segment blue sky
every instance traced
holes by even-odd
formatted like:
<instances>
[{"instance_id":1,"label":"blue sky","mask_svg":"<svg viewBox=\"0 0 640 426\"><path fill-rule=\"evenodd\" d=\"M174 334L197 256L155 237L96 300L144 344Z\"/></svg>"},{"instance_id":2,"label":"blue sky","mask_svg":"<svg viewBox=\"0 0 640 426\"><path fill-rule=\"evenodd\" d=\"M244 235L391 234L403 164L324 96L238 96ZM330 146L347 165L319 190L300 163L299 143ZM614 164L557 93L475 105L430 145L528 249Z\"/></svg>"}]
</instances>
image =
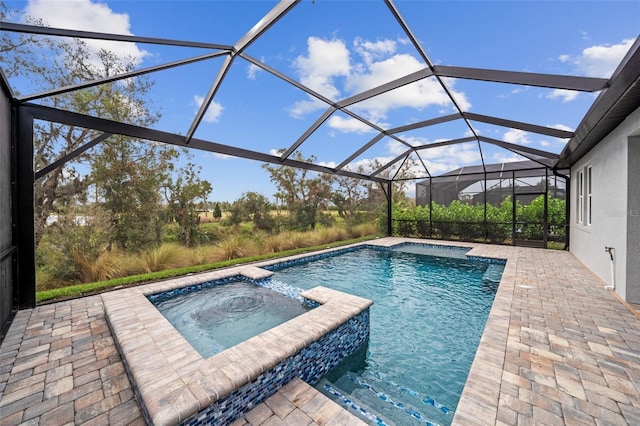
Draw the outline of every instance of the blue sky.
<instances>
[{"instance_id":1,"label":"blue sky","mask_svg":"<svg viewBox=\"0 0 640 426\"><path fill-rule=\"evenodd\" d=\"M469 1L399 1L394 2L429 58L435 65L444 65L608 78L640 32L640 1ZM303 1L246 50L245 52L325 96L337 101L426 67L425 63L382 1ZM35 0L6 3L55 27L207 42L233 45L277 3L269 1L146 1ZM267 153L290 146L326 110L328 106L239 57L234 62L195 136L203 139ZM461 110L574 131L597 94L585 93L454 79L445 79ZM185 135L223 60L215 59L185 67L152 74L155 84L151 102L163 112L155 128ZM353 111L382 128L391 128L456 112L436 80L432 77L379 96L354 107ZM195 161L203 167L203 177L213 184L212 200L233 201L244 192L255 191L271 197L275 191L260 163L192 150ZM299 149L305 157L314 154L320 164L335 166L375 136L375 132L343 113L333 114ZM117 43L90 42L95 49L102 47L135 57L141 68L207 53L203 50ZM433 175L481 162L476 142L426 150L423 159ZM473 123L474 129L482 135L556 153L560 152L567 141L481 123ZM469 136L469 128L460 120L408 132L400 136L412 146ZM385 137L349 165L369 167L373 158L391 160L407 148ZM482 153L487 163L524 159L508 151L482 143ZM425 175L417 169L416 178Z\"/></svg>"}]
</instances>

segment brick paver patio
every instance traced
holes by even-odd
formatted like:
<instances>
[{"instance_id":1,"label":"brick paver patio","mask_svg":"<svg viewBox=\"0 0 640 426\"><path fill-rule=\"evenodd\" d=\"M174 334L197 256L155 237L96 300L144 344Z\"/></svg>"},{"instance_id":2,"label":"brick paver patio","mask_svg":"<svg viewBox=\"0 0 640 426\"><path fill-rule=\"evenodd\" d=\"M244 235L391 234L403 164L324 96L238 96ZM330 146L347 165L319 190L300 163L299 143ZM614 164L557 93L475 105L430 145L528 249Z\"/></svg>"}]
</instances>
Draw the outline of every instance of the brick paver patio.
<instances>
[{"instance_id":1,"label":"brick paver patio","mask_svg":"<svg viewBox=\"0 0 640 426\"><path fill-rule=\"evenodd\" d=\"M604 288L604 283L587 270L571 253L528 248L469 244L458 244L473 247L472 255L506 258L508 262L479 348L454 419L454 424L469 425L561 425L640 425L640 320L633 306L625 304ZM105 318L100 296L91 296L20 311L16 316L0 348L0 425L34 424L47 425L86 424L143 425L143 420ZM328 416L313 416L310 394L305 393L299 407L282 399L276 409L273 401L261 405L236 424L263 424L321 424ZM333 406L323 401L324 410L331 410L334 425L339 417ZM386 245L402 241L398 239L381 239L377 243ZM290 407L284 416L282 406Z\"/></svg>"},{"instance_id":2,"label":"brick paver patio","mask_svg":"<svg viewBox=\"0 0 640 426\"><path fill-rule=\"evenodd\" d=\"M7 425L30 424L51 425L84 424L145 425L142 416L104 316L103 306L99 295L52 304L18 312L0 349L0 424Z\"/></svg>"}]
</instances>

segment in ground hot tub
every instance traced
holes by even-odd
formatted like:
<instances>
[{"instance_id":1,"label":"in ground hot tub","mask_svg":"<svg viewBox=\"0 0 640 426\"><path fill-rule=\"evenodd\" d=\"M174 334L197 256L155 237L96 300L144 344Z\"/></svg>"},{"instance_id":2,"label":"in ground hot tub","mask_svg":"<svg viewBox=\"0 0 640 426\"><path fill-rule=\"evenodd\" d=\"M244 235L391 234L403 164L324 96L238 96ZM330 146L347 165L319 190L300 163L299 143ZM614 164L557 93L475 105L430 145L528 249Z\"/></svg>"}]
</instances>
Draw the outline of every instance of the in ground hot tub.
<instances>
[{"instance_id":1,"label":"in ground hot tub","mask_svg":"<svg viewBox=\"0 0 640 426\"><path fill-rule=\"evenodd\" d=\"M172 425L229 424L297 377L311 384L315 383L342 360L366 344L369 338L369 314L370 300L322 287L317 287L300 293L299 297L310 301L318 306L274 327L208 357L203 357L148 299L158 294L174 295L197 288L208 282L224 285L240 281L263 282L274 273L251 265L233 268L105 293L101 295L107 319L147 423L154 425Z\"/></svg>"},{"instance_id":2,"label":"in ground hot tub","mask_svg":"<svg viewBox=\"0 0 640 426\"><path fill-rule=\"evenodd\" d=\"M174 294L165 292L147 297L167 319L205 359L213 355L262 333L310 310L315 305L304 302L252 283L239 281L219 285L207 286Z\"/></svg>"}]
</instances>

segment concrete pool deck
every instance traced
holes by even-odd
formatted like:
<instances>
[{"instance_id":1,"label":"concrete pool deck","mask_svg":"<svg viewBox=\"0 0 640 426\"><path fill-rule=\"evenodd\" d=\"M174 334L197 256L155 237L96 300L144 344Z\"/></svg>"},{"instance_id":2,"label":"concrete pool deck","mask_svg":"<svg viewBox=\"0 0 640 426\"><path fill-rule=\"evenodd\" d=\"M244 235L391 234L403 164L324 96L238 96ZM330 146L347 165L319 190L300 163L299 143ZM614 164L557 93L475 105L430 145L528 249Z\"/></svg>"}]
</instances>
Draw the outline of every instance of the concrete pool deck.
<instances>
[{"instance_id":1,"label":"concrete pool deck","mask_svg":"<svg viewBox=\"0 0 640 426\"><path fill-rule=\"evenodd\" d=\"M454 418L454 424L466 425L565 424L640 424L640 320L633 306L623 303L593 274L569 252L518 247L393 238L382 238L368 243L388 246L407 241L473 247L469 255L507 259L507 264L477 353ZM0 424L145 424L106 321L101 296L83 298L46 305L18 312L0 348ZM320 398L324 412L332 412L332 417L314 417L313 390L299 391L305 398L292 401L276 397L280 404L264 402L235 424L241 425L314 424L346 424L341 412Z\"/></svg>"}]
</instances>

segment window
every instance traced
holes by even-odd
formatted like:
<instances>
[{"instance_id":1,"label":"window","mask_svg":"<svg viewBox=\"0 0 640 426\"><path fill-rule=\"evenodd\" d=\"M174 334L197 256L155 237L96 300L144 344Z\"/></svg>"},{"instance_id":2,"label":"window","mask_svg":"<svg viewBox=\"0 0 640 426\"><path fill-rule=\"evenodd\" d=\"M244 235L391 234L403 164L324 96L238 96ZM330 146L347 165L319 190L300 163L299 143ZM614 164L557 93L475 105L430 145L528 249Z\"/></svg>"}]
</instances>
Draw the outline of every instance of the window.
<instances>
[{"instance_id":1,"label":"window","mask_svg":"<svg viewBox=\"0 0 640 426\"><path fill-rule=\"evenodd\" d=\"M578 171L577 188L577 216L576 214L577 223L582 224L584 220L584 174L583 170Z\"/></svg>"},{"instance_id":2,"label":"window","mask_svg":"<svg viewBox=\"0 0 640 426\"><path fill-rule=\"evenodd\" d=\"M586 224L591 226L592 216L592 169L589 165L586 170L586 198L587 196L586 205Z\"/></svg>"}]
</instances>

